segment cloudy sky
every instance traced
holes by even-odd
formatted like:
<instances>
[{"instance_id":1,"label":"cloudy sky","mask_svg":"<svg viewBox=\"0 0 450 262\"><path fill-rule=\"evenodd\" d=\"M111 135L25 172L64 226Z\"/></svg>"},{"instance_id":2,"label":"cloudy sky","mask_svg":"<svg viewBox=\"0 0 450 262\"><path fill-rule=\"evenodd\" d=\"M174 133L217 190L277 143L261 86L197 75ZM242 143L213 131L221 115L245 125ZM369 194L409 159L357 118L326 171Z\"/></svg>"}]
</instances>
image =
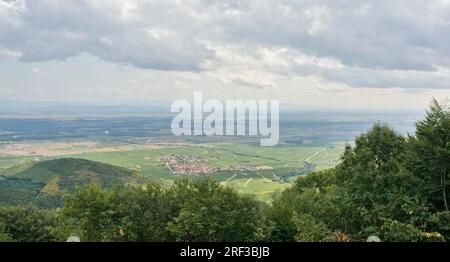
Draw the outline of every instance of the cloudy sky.
<instances>
[{"instance_id":1,"label":"cloudy sky","mask_svg":"<svg viewBox=\"0 0 450 262\"><path fill-rule=\"evenodd\" d=\"M311 108L419 109L424 107L433 96L439 98L450 97L450 0L357 0L159 0L0 0L0 100L61 101L69 103L138 104L192 97L192 91L202 91L207 98L263 98L280 99L281 103Z\"/></svg>"}]
</instances>

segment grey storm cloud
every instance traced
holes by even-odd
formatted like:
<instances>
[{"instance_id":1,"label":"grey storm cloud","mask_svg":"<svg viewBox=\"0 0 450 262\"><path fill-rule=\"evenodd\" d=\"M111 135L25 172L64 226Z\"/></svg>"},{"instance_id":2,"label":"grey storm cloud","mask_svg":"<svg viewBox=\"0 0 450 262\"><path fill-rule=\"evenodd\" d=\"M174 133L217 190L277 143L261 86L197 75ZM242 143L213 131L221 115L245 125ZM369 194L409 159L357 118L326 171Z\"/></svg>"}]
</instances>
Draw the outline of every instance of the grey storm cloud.
<instances>
[{"instance_id":1,"label":"grey storm cloud","mask_svg":"<svg viewBox=\"0 0 450 262\"><path fill-rule=\"evenodd\" d=\"M287 48L308 56L336 60L342 67L324 69L320 66L298 66L294 64L286 71L299 75L318 75L329 81L334 81L357 87L450 88L450 77L447 69L450 63L450 0L395 0L362 0L358 1L342 0L197 0L174 1L104 0L92 1L76 0L0 0L0 47L20 54L21 61L37 61L60 60L86 53L110 62L133 65L137 67L164 70L214 70L221 66L215 62L215 68L208 68L208 62L215 61L220 46L235 45L249 47L252 43L269 48Z\"/></svg>"}]
</instances>

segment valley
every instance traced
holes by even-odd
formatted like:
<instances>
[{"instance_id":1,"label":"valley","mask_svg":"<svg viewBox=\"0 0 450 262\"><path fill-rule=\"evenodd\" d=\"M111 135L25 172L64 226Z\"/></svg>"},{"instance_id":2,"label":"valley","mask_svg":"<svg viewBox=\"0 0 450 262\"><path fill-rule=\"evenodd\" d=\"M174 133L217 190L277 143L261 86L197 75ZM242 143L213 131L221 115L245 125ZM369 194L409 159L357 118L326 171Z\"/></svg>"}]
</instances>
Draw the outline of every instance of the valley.
<instances>
[{"instance_id":1,"label":"valley","mask_svg":"<svg viewBox=\"0 0 450 262\"><path fill-rule=\"evenodd\" d=\"M137 186L151 182L169 186L175 181L184 179L195 180L208 177L236 190L241 194L253 196L258 200L269 203L275 193L287 188L297 177L306 175L312 172L332 167L338 163L345 144L353 139L353 134L364 132L377 116L367 117L363 120L359 115L348 115L345 120L335 121L337 116L300 116L287 114L282 119L281 124L280 145L273 147L260 147L258 137L212 137L200 136L174 137L168 128L170 116L162 115L147 118L135 116L123 117L99 116L86 118L79 116L50 116L43 118L26 119L22 118L0 118L0 188L2 188L2 204L6 205L30 201L45 207L54 207L59 205L63 192L74 190L79 184L94 183L108 187L127 184ZM396 123L399 130L409 130L408 122L398 121L404 116L392 117L392 122Z\"/></svg>"}]
</instances>

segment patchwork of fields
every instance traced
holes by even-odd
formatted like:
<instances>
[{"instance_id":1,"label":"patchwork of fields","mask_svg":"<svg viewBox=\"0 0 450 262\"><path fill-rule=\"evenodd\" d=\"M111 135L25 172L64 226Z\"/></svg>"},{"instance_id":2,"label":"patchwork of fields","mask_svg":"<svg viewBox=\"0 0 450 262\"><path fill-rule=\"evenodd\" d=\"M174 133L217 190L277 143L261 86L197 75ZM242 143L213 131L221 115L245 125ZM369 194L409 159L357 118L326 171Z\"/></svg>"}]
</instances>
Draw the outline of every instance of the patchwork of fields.
<instances>
[{"instance_id":1,"label":"patchwork of fields","mask_svg":"<svg viewBox=\"0 0 450 262\"><path fill-rule=\"evenodd\" d=\"M57 195L66 189L74 188L71 183L85 183L82 181L101 181L101 184L110 185L112 180L108 173L122 174L123 167L134 174L133 178L125 177L124 184L143 183L151 181L168 185L179 179L196 179L207 176L235 189L241 193L256 196L259 200L269 202L274 193L287 187L298 177L309 173L336 165L346 143L351 143L356 136L366 131L376 121L382 118L378 114L369 114L321 112L317 113L291 113L281 115L280 144L274 147L260 147L258 137L212 137L198 136L176 137L169 131L171 116L166 114L144 116L44 116L33 118L13 117L0 117L0 197L14 201L22 198L24 202L40 198L46 203L48 195ZM396 114L382 116L385 120L402 133L408 133L414 128L410 120L415 119L413 115ZM47 163L50 160L61 159L72 158L69 162L60 161ZM79 161L80 159L94 161L93 163ZM72 172L63 172L69 168Z\"/></svg>"},{"instance_id":2,"label":"patchwork of fields","mask_svg":"<svg viewBox=\"0 0 450 262\"><path fill-rule=\"evenodd\" d=\"M337 163L342 150L343 144L325 147L307 146L290 146L264 147L254 146L250 144L222 143L195 144L191 143L142 144L77 142L34 142L29 144L23 143L3 145L0 151L4 154L0 159L0 174L5 177L18 172L29 164L51 159L68 158L76 158L90 160L126 168L136 172L147 180L165 184L169 184L178 179L197 179L201 177L208 176L219 181L223 184L234 188L241 193L253 195L263 201L269 201L273 193L286 187L298 176L305 175L313 171L333 166ZM20 155L15 149L14 154L7 155L7 148L25 148L29 150L22 150ZM175 172L171 166L185 167L186 171L182 173ZM43 155L41 147L47 150Z\"/></svg>"}]
</instances>

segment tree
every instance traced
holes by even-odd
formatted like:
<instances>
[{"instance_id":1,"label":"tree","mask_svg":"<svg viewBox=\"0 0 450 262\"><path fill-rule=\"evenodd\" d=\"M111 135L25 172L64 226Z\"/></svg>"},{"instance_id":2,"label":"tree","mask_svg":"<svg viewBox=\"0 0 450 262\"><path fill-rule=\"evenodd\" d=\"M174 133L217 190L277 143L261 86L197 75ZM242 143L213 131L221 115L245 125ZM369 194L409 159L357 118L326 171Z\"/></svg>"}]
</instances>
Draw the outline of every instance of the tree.
<instances>
[{"instance_id":1,"label":"tree","mask_svg":"<svg viewBox=\"0 0 450 262\"><path fill-rule=\"evenodd\" d=\"M357 235L363 240L366 236L366 231L371 231L373 227L380 227L383 217L392 217L397 219L408 217L401 209L402 200L411 196L414 178L404 167L406 142L404 138L386 125L375 124L368 132L357 137L355 141L355 147L348 146L344 152L341 163L336 168L336 179L338 187L333 203L340 215L341 223L340 227L350 234Z\"/></svg>"},{"instance_id":2,"label":"tree","mask_svg":"<svg viewBox=\"0 0 450 262\"><path fill-rule=\"evenodd\" d=\"M218 183L211 180L201 180L197 182L191 182L187 181L177 182L171 190L173 196L179 200L181 209L179 213L168 225L169 231L173 234L177 241L255 241L259 238L258 233L260 228L260 224L263 220L261 214L262 204L255 201L247 197L238 195L234 190L222 186Z\"/></svg>"},{"instance_id":3,"label":"tree","mask_svg":"<svg viewBox=\"0 0 450 262\"><path fill-rule=\"evenodd\" d=\"M312 216L308 214L300 214L294 213L293 220L296 229L295 240L299 242L326 242L335 241L336 239L331 231L324 222L316 219Z\"/></svg>"},{"instance_id":4,"label":"tree","mask_svg":"<svg viewBox=\"0 0 450 262\"><path fill-rule=\"evenodd\" d=\"M409 154L407 166L411 172L423 181L419 187L421 195L428 200L436 211L449 211L449 201L450 165L450 112L449 107L444 104L440 104L437 100L433 100L424 120L417 122L415 136L409 136Z\"/></svg>"},{"instance_id":5,"label":"tree","mask_svg":"<svg viewBox=\"0 0 450 262\"><path fill-rule=\"evenodd\" d=\"M51 230L56 224L55 217L51 211L39 209L32 206L20 206L16 207L0 207L0 225L2 225L2 229L0 234L4 240L13 240L21 242L46 242L55 240L51 234Z\"/></svg>"},{"instance_id":6,"label":"tree","mask_svg":"<svg viewBox=\"0 0 450 262\"><path fill-rule=\"evenodd\" d=\"M299 177L291 188L287 188L282 192L275 195L273 202L268 215L270 219L273 223L274 227L271 233L270 240L275 241L295 241L299 240L300 220L303 216L314 219L313 223L317 223L322 222L330 226L330 231L334 228L336 221L336 209L332 206L332 202L335 192L335 173L333 169L323 171L315 172L306 176Z\"/></svg>"},{"instance_id":7,"label":"tree","mask_svg":"<svg viewBox=\"0 0 450 262\"><path fill-rule=\"evenodd\" d=\"M342 163L337 166L337 171L336 176L338 184L342 185L346 183L350 183L359 187L358 190L363 191L384 190L389 187L390 180L395 179L394 174L398 173L401 169L403 161L405 157L405 139L400 135L386 125L376 124L365 134L363 134L356 138L354 148L347 146L342 159Z\"/></svg>"},{"instance_id":8,"label":"tree","mask_svg":"<svg viewBox=\"0 0 450 262\"><path fill-rule=\"evenodd\" d=\"M10 235L5 232L5 227L3 223L0 223L0 242L13 242L13 240Z\"/></svg>"},{"instance_id":9,"label":"tree","mask_svg":"<svg viewBox=\"0 0 450 262\"><path fill-rule=\"evenodd\" d=\"M178 181L168 189L156 184L150 184L144 187L117 187L111 190L103 190L94 185L79 189L76 193L65 196L63 207L58 214L62 225L56 232L61 240L73 233L80 235L83 241L253 241L263 239L266 234L264 228L263 204L244 196L211 180L201 180L194 182Z\"/></svg>"},{"instance_id":10,"label":"tree","mask_svg":"<svg viewBox=\"0 0 450 262\"><path fill-rule=\"evenodd\" d=\"M59 217L61 222L60 234L60 240L65 235L74 233L80 235L83 241L167 241L168 235L167 231L165 227L173 213L168 215L166 211L165 193L162 187L156 184L151 184L144 187L116 187L110 190L104 190L94 185L91 185L80 189L74 193L65 196L64 205L59 213Z\"/></svg>"},{"instance_id":11,"label":"tree","mask_svg":"<svg viewBox=\"0 0 450 262\"><path fill-rule=\"evenodd\" d=\"M65 227L70 229L62 231L65 232L72 231L71 234L74 233L81 236L83 241L105 241L106 239L105 233L111 230L114 225L112 219L114 210L112 210L109 193L94 185L90 185L80 189L73 194L66 195L64 199L64 208L60 210L60 221L65 222Z\"/></svg>"},{"instance_id":12,"label":"tree","mask_svg":"<svg viewBox=\"0 0 450 262\"><path fill-rule=\"evenodd\" d=\"M348 144L342 157L342 162L332 169L313 173L305 177L298 178L293 187L285 190L274 199L270 215L275 224L272 236L273 240L284 241L299 240L299 224L305 228L318 229L310 233L320 232L319 228L337 235L344 235L345 239L364 240L370 235L379 233L387 220L409 225L405 227L395 227L397 234L414 228L421 232L434 232L430 226L431 222L437 220L432 218L433 214L425 209L425 204L416 194L417 180L413 174L405 168L405 160L407 156L407 142L404 137L398 134L386 125L376 124L366 133L356 139L354 148ZM296 216L301 216L305 221L303 226Z\"/></svg>"},{"instance_id":13,"label":"tree","mask_svg":"<svg viewBox=\"0 0 450 262\"><path fill-rule=\"evenodd\" d=\"M396 242L402 242L435 241L444 241L444 237L437 232L428 233L421 230L413 225L405 223L400 222L395 220L387 220L381 227L380 231L381 237L383 241Z\"/></svg>"}]
</instances>

